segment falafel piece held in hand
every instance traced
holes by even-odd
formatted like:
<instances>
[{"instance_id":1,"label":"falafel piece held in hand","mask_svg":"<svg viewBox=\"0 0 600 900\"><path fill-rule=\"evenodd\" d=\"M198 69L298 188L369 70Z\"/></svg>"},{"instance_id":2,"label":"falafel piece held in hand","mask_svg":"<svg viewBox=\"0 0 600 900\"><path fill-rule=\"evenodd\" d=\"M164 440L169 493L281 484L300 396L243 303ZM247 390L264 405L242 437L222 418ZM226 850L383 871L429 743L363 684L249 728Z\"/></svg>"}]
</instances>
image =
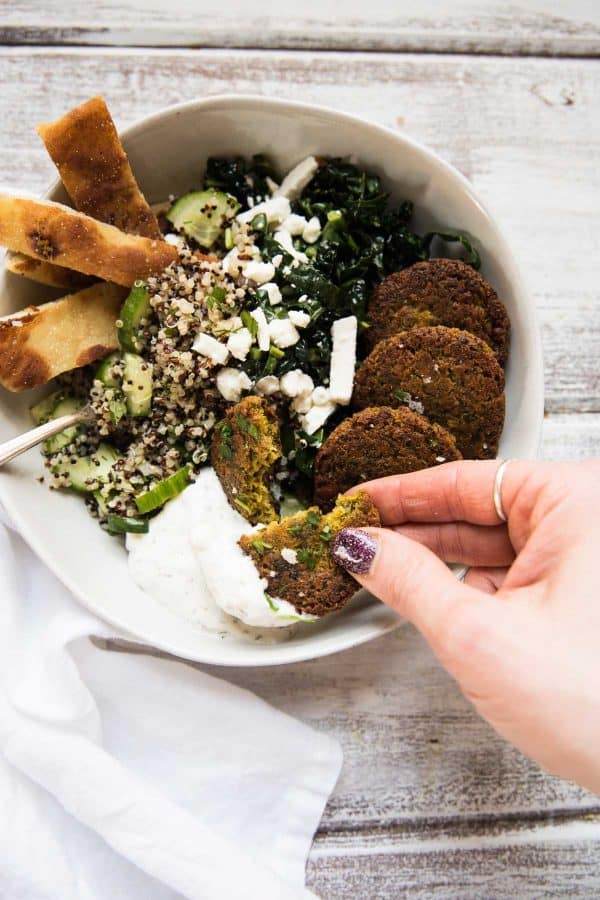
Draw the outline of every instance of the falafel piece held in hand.
<instances>
[{"instance_id":1,"label":"falafel piece held in hand","mask_svg":"<svg viewBox=\"0 0 600 900\"><path fill-rule=\"evenodd\" d=\"M391 475L404 474L462 458L454 439L448 431L406 408L368 407L345 420L332 432L317 453L315 464L315 486L314 501L325 511L333 506L338 495L361 483Z\"/></svg>"},{"instance_id":2,"label":"falafel piece held in hand","mask_svg":"<svg viewBox=\"0 0 600 900\"><path fill-rule=\"evenodd\" d=\"M360 491L350 496L340 496L332 512L325 515L314 507L270 525L266 528L240 538L239 545L252 559L261 577L267 580L266 593L272 603L277 604L278 597L292 604L299 612L320 617L343 607L356 592L356 582L333 559L331 552L334 537L344 528L376 527L380 525L379 513L366 492Z\"/></svg>"},{"instance_id":3,"label":"falafel piece held in hand","mask_svg":"<svg viewBox=\"0 0 600 900\"><path fill-rule=\"evenodd\" d=\"M248 396L227 410L225 418L215 426L211 447L211 462L219 478L230 505L252 524L269 523L278 520L279 516L268 483L272 467L282 454L277 417L272 407L262 398L255 396Z\"/></svg>"},{"instance_id":4,"label":"falafel piece held in hand","mask_svg":"<svg viewBox=\"0 0 600 900\"><path fill-rule=\"evenodd\" d=\"M354 408L361 409L376 405L409 408L441 426L454 436L458 448L465 459L488 459L496 456L504 421L504 373L491 349L484 341L465 331L439 326L406 331L380 342L357 371L353 399Z\"/></svg>"},{"instance_id":5,"label":"falafel piece held in hand","mask_svg":"<svg viewBox=\"0 0 600 900\"><path fill-rule=\"evenodd\" d=\"M507 359L510 335L510 322L505 309L491 285L471 266L459 260L447 259L435 259L428 262L420 262L388 276L374 289L369 302L368 314L369 328L366 334L367 345L370 351L381 341L397 333L414 328L442 325L468 331L486 342L495 352L500 365L504 366Z\"/></svg>"}]
</instances>

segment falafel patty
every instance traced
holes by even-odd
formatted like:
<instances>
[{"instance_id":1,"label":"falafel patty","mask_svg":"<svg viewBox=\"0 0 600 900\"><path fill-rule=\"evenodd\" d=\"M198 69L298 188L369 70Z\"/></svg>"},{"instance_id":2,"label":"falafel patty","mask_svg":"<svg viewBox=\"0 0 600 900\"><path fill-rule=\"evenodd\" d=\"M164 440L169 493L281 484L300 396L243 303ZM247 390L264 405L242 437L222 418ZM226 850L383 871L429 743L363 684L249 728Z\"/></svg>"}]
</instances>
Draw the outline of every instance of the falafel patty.
<instances>
[{"instance_id":1,"label":"falafel patty","mask_svg":"<svg viewBox=\"0 0 600 900\"><path fill-rule=\"evenodd\" d=\"M414 328L441 325L461 329L474 334L492 347L501 366L504 366L507 358L510 334L510 322L505 309L491 285L471 266L459 260L447 259L435 259L428 262L420 262L386 277L374 290L369 301L368 314L369 328L366 334L367 347L370 351L381 341L399 332Z\"/></svg>"},{"instance_id":2,"label":"falafel patty","mask_svg":"<svg viewBox=\"0 0 600 900\"><path fill-rule=\"evenodd\" d=\"M439 326L402 332L379 343L356 373L353 407L360 410L375 405L408 408L423 415L444 428L454 436L458 448L465 459L489 459L496 455L504 421L504 374L491 349L484 341L465 331Z\"/></svg>"},{"instance_id":3,"label":"falafel patty","mask_svg":"<svg viewBox=\"0 0 600 900\"><path fill-rule=\"evenodd\" d=\"M443 428L406 408L368 407L345 420L330 434L316 455L314 501L324 510L331 509L338 495L361 483L386 476L407 473L435 466L447 461L461 459L454 437Z\"/></svg>"},{"instance_id":4,"label":"falafel patty","mask_svg":"<svg viewBox=\"0 0 600 900\"><path fill-rule=\"evenodd\" d=\"M356 581L334 562L331 552L332 542L338 532L347 527L380 526L380 514L365 491L339 498L333 510L325 515L315 506L251 534L242 536L239 542L241 549L251 557L261 577L267 580L266 593L271 603L276 604L278 598L288 601L300 612L316 616L321 616L339 609L345 605L358 589Z\"/></svg>"},{"instance_id":5,"label":"falafel patty","mask_svg":"<svg viewBox=\"0 0 600 900\"><path fill-rule=\"evenodd\" d=\"M248 396L228 409L223 420L216 425L211 444L211 462L219 478L224 491L231 506L253 524L273 522L279 518L269 487L268 481L272 466L282 455L278 420L274 410L264 399L256 396Z\"/></svg>"}]
</instances>

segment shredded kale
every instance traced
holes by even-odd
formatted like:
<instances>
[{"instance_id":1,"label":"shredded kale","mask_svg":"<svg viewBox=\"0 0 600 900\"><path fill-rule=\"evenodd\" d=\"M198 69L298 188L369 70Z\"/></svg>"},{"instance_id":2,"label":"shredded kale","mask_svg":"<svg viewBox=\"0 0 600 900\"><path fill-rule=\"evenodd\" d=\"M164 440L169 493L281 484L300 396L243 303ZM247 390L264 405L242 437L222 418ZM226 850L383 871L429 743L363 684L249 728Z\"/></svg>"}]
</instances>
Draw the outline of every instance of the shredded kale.
<instances>
[{"instance_id":1,"label":"shredded kale","mask_svg":"<svg viewBox=\"0 0 600 900\"><path fill-rule=\"evenodd\" d=\"M269 158L263 154L255 154L249 162L242 157L226 158L210 157L207 162L204 180L204 189L212 188L232 194L241 204L243 209L249 208L248 198L264 198L271 195L265 178L275 178L275 171Z\"/></svg>"},{"instance_id":2,"label":"shredded kale","mask_svg":"<svg viewBox=\"0 0 600 900\"><path fill-rule=\"evenodd\" d=\"M316 216L321 224L321 234L315 243L309 244L299 237L293 239L295 249L306 256L307 261L297 264L275 239L274 231L259 212L251 223L256 243L265 262L281 256L274 278L282 295L282 302L273 308L265 291L258 288L249 298L249 304L261 308L267 320L287 316L290 309L299 309L310 314L310 323L300 331L300 341L284 351L273 345L266 352L253 347L241 367L253 381L271 373L280 377L290 370L299 369L311 376L316 385L328 386L332 347L331 326L339 318L356 315L359 325L359 337L368 328L367 313L369 297L374 287L390 273L431 258L434 245L442 252L444 243L459 244L466 262L478 270L480 263L479 254L466 235L443 229L420 235L412 229L413 204L407 201L392 205L378 175L364 171L343 158L331 158L324 161L299 198L292 202L292 211L309 219ZM261 199L270 195L267 178L280 181L268 156L260 155L247 162L241 158L208 160L204 187L214 187L232 193L245 208L249 208L248 198ZM284 453L289 459L288 474L281 486L308 503L311 499L314 461L318 448L326 437L348 413L340 408L314 436L305 435L294 422L284 423ZM258 326L246 310L241 312L244 325L255 335ZM411 398L407 392L398 392L398 401L407 403ZM364 343L359 339L358 362L364 357Z\"/></svg>"}]
</instances>

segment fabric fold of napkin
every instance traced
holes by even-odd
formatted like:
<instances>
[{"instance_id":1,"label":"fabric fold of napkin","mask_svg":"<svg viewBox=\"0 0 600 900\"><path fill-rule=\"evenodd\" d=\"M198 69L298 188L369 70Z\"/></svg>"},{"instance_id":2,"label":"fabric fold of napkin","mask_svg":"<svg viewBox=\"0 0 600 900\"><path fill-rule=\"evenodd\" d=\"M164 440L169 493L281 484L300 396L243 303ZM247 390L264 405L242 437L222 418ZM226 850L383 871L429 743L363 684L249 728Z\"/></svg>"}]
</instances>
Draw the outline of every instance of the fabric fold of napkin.
<instances>
[{"instance_id":1,"label":"fabric fold of napkin","mask_svg":"<svg viewBox=\"0 0 600 900\"><path fill-rule=\"evenodd\" d=\"M0 522L0 807L0 896L18 900L138 900L201 900L283 900L313 896L304 886L306 857L325 804L341 768L341 751L337 742L271 707L252 694L181 662L128 653L105 652L90 641L90 637L124 637L80 606L13 530Z\"/></svg>"}]
</instances>

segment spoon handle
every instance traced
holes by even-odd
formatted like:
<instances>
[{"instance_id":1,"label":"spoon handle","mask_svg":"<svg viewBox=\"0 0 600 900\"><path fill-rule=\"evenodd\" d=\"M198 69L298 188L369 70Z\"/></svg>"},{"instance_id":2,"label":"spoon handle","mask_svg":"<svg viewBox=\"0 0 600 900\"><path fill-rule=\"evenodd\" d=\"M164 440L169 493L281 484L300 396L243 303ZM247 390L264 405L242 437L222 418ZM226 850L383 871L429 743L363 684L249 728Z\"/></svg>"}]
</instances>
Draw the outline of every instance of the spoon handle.
<instances>
[{"instance_id":1,"label":"spoon handle","mask_svg":"<svg viewBox=\"0 0 600 900\"><path fill-rule=\"evenodd\" d=\"M25 433L0 444L0 467L19 455L35 446L44 440L62 431L67 428L81 423L90 419L90 410L85 408L74 413L68 414L52 420Z\"/></svg>"}]
</instances>

